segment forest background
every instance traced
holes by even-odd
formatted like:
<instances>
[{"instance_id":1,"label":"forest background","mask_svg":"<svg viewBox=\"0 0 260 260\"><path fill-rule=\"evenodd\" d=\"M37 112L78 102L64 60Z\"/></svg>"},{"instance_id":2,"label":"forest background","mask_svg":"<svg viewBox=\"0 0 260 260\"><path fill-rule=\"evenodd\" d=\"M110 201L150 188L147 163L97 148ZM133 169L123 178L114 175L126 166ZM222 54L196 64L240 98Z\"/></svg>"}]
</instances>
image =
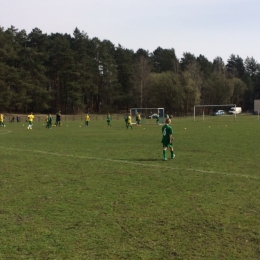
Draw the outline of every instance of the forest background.
<instances>
[{"instance_id":1,"label":"forest background","mask_svg":"<svg viewBox=\"0 0 260 260\"><path fill-rule=\"evenodd\" d=\"M244 111L252 111L255 99L260 99L260 64L252 57L247 57L244 61L239 55L231 54L225 65L221 57L217 57L211 62L202 54L197 57L187 51L179 60L173 48L169 49L158 48L151 53L143 49L139 49L135 52L120 45L116 46L108 40L101 41L97 38L90 39L86 33L75 28L73 35L57 33L45 34L38 28L33 29L29 34L12 26L6 30L0 26L0 111L12 113L27 113L32 111L36 113L53 113L59 110L64 114L80 114L88 111L97 113L118 112L134 107L164 107L166 111L178 116L187 115L192 111L194 105L204 104L208 105L235 104L242 107Z\"/></svg>"}]
</instances>

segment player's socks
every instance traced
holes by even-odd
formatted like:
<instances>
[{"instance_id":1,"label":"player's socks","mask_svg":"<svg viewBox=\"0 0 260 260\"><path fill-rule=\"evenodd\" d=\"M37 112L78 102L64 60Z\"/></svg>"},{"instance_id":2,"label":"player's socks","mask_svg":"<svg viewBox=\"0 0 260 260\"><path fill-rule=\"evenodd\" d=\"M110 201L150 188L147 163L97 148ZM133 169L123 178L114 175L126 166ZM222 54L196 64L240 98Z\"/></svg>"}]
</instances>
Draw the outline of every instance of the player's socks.
<instances>
[{"instance_id":1,"label":"player's socks","mask_svg":"<svg viewBox=\"0 0 260 260\"><path fill-rule=\"evenodd\" d=\"M175 158L175 155L173 151L171 151L171 157L172 159Z\"/></svg>"},{"instance_id":2,"label":"player's socks","mask_svg":"<svg viewBox=\"0 0 260 260\"><path fill-rule=\"evenodd\" d=\"M166 150L163 150L163 154L164 160L167 159L166 156Z\"/></svg>"}]
</instances>

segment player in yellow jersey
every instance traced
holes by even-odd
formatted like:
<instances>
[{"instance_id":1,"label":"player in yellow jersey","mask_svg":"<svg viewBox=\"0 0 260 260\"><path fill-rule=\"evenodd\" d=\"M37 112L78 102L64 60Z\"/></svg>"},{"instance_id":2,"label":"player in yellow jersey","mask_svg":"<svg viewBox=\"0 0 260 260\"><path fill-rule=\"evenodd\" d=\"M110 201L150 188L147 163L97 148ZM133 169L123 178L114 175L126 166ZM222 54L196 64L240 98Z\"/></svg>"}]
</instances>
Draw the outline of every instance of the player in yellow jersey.
<instances>
[{"instance_id":1,"label":"player in yellow jersey","mask_svg":"<svg viewBox=\"0 0 260 260\"><path fill-rule=\"evenodd\" d=\"M132 130L132 126L131 117L128 113L127 118L127 130L129 126L130 126Z\"/></svg>"},{"instance_id":2,"label":"player in yellow jersey","mask_svg":"<svg viewBox=\"0 0 260 260\"><path fill-rule=\"evenodd\" d=\"M87 113L85 116L85 126L88 127L90 119L90 117Z\"/></svg>"},{"instance_id":3,"label":"player in yellow jersey","mask_svg":"<svg viewBox=\"0 0 260 260\"><path fill-rule=\"evenodd\" d=\"M5 127L4 120L4 114L0 114L0 126L1 126Z\"/></svg>"},{"instance_id":4,"label":"player in yellow jersey","mask_svg":"<svg viewBox=\"0 0 260 260\"><path fill-rule=\"evenodd\" d=\"M136 116L136 124L137 126L141 126L141 116L139 112Z\"/></svg>"},{"instance_id":5,"label":"player in yellow jersey","mask_svg":"<svg viewBox=\"0 0 260 260\"><path fill-rule=\"evenodd\" d=\"M28 129L32 130L32 128L34 117L33 113L31 112L32 113L27 116L28 118L29 125L28 125L27 129L30 130Z\"/></svg>"}]
</instances>

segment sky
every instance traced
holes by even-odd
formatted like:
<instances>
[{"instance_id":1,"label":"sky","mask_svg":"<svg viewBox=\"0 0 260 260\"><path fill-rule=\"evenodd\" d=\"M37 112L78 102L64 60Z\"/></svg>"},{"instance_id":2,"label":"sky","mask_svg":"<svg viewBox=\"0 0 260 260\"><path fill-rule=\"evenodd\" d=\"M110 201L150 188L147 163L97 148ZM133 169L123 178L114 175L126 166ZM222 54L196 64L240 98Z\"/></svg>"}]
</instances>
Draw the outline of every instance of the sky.
<instances>
[{"instance_id":1,"label":"sky","mask_svg":"<svg viewBox=\"0 0 260 260\"><path fill-rule=\"evenodd\" d=\"M122 47L136 51L140 48L152 52L159 47L166 49L174 49L178 59L182 58L184 53L188 52L196 56L203 55L211 62L217 57L221 57L226 64L231 54L237 55L244 60L248 57L252 57L260 64L260 0L254 0L72 0L0 0L0 26L6 29L13 26L19 30L25 30L28 34L35 28L39 28L44 34L59 33L72 35L76 27L82 32L84 31L91 39L96 37L100 40L109 40L117 47L120 43Z\"/></svg>"}]
</instances>

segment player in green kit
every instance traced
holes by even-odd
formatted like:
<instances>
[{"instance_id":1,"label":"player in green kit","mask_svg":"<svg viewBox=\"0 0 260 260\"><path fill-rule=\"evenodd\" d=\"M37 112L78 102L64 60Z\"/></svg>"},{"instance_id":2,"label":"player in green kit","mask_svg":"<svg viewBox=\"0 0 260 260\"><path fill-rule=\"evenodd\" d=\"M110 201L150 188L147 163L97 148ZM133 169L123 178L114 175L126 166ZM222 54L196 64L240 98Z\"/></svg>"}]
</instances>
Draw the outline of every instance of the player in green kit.
<instances>
[{"instance_id":1,"label":"player in green kit","mask_svg":"<svg viewBox=\"0 0 260 260\"><path fill-rule=\"evenodd\" d=\"M52 129L52 118L51 114L49 114L47 119L47 123L46 128L51 129Z\"/></svg>"},{"instance_id":2,"label":"player in green kit","mask_svg":"<svg viewBox=\"0 0 260 260\"><path fill-rule=\"evenodd\" d=\"M107 115L107 125L111 127L111 118L109 112Z\"/></svg>"},{"instance_id":3,"label":"player in green kit","mask_svg":"<svg viewBox=\"0 0 260 260\"><path fill-rule=\"evenodd\" d=\"M169 146L171 153L171 158L173 159L175 157L174 150L172 146L172 142L174 138L173 137L173 130L171 126L170 127L171 119L166 117L165 124L162 128L162 132L163 138L162 136L162 141L161 141L163 145L163 157L166 162L167 158L167 149Z\"/></svg>"}]
</instances>

